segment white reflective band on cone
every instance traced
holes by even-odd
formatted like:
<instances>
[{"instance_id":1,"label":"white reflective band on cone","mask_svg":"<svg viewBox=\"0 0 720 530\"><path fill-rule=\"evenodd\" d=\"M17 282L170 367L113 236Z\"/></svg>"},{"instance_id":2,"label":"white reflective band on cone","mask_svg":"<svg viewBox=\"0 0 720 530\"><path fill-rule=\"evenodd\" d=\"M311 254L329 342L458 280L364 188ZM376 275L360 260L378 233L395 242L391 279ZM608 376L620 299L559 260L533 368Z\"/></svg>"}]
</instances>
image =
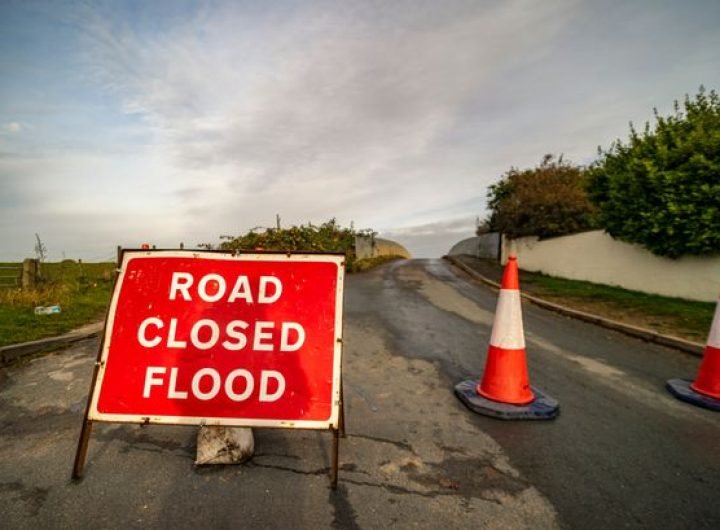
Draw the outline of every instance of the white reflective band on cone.
<instances>
[{"instance_id":1,"label":"white reflective band on cone","mask_svg":"<svg viewBox=\"0 0 720 530\"><path fill-rule=\"evenodd\" d=\"M512 290L500 289L493 326L490 344L496 347L506 349L525 349L525 344L521 308L521 298L519 290Z\"/></svg>"},{"instance_id":2,"label":"white reflective band on cone","mask_svg":"<svg viewBox=\"0 0 720 530\"><path fill-rule=\"evenodd\" d=\"M707 345L716 348L720 348L720 300L719 300L715 311L714 316L709 335Z\"/></svg>"}]
</instances>

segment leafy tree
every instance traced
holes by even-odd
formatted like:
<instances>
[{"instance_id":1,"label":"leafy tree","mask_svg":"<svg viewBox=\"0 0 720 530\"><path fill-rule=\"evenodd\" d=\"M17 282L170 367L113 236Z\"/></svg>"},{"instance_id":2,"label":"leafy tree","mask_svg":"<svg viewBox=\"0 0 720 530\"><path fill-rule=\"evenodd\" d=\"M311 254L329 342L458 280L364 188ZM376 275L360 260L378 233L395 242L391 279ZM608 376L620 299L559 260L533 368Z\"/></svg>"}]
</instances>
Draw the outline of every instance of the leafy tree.
<instances>
[{"instance_id":1,"label":"leafy tree","mask_svg":"<svg viewBox=\"0 0 720 530\"><path fill-rule=\"evenodd\" d=\"M480 236L492 232L492 230L488 220L485 220L481 222L479 216L476 219L476 228L475 232L477 236Z\"/></svg>"},{"instance_id":2,"label":"leafy tree","mask_svg":"<svg viewBox=\"0 0 720 530\"><path fill-rule=\"evenodd\" d=\"M587 196L582 168L548 154L537 167L523 170L512 168L504 174L501 180L489 187L487 196L490 213L488 224L492 230L501 232L511 237L534 235L541 237L552 237L589 230L595 227L594 220L595 211Z\"/></svg>"},{"instance_id":3,"label":"leafy tree","mask_svg":"<svg viewBox=\"0 0 720 530\"><path fill-rule=\"evenodd\" d=\"M684 255L700 255L720 252L720 99L715 91L707 92L702 88L693 99L686 95L682 110L676 100L674 114L667 117L659 116L655 109L655 127L651 130L649 122L641 134L631 126L627 144L618 140L606 151L599 149L600 158L589 171L589 191L592 201L599 207L599 223L612 236L629 242L641 244L656 254L675 258Z\"/></svg>"}]
</instances>

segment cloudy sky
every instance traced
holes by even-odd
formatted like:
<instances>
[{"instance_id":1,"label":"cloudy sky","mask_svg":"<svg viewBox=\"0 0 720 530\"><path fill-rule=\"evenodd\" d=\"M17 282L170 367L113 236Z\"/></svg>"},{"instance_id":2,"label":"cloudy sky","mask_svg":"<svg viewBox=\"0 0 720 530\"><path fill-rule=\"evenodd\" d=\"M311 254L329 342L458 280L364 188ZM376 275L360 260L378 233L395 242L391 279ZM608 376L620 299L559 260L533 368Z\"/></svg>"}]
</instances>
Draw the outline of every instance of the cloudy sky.
<instances>
[{"instance_id":1,"label":"cloudy sky","mask_svg":"<svg viewBox=\"0 0 720 530\"><path fill-rule=\"evenodd\" d=\"M674 100L696 92L700 85L720 90L720 1L531 0L413 1L110 1L106 2L2 0L0 4L0 261L33 257L36 232L47 246L50 258L113 259L116 245L135 247L146 241L163 248L217 241L220 234L239 234L257 226L273 226L278 213L284 225L324 221L335 216L342 224L375 230L406 245L417 257L439 257L460 239L472 235L476 217L485 217L485 189L509 168L534 166L545 153L561 153L578 164L592 162L598 146L627 135L629 121L641 124L652 118L652 108L668 113Z\"/></svg>"}]
</instances>

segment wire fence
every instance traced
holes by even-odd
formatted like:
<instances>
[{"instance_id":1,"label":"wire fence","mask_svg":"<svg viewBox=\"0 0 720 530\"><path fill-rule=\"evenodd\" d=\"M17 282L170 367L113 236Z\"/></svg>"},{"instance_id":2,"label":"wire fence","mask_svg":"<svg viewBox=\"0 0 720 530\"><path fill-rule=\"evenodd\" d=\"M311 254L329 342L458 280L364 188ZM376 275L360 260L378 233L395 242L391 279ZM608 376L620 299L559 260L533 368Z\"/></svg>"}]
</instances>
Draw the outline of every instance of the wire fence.
<instances>
[{"instance_id":1,"label":"wire fence","mask_svg":"<svg viewBox=\"0 0 720 530\"><path fill-rule=\"evenodd\" d=\"M22 263L12 264L0 264L0 288L15 288L21 286L22 270Z\"/></svg>"}]
</instances>

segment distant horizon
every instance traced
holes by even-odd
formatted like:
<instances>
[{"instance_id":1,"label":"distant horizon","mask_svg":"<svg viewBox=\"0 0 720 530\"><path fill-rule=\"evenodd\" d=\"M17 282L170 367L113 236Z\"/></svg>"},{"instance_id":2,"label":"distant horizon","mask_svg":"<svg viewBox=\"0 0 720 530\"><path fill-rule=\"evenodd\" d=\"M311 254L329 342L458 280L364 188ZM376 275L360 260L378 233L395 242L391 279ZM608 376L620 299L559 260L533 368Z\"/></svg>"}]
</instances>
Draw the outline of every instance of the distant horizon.
<instances>
[{"instance_id":1,"label":"distant horizon","mask_svg":"<svg viewBox=\"0 0 720 530\"><path fill-rule=\"evenodd\" d=\"M112 250L112 255L106 252L106 257L93 260L84 259L71 256L64 251L60 251L60 257L57 259L43 259L44 262L54 263L69 260L76 262L81 261L90 263L93 262L112 262L116 261L117 253L118 248L129 250L138 250L143 249L146 244L153 250L204 250L207 242L191 244L185 241L180 241L175 244L159 245L150 241L144 241L136 244L120 245L116 245ZM443 253L437 256L420 256L424 258L441 258L457 243L465 239L475 237L474 232L466 235L460 234L458 239L451 242ZM394 239L376 233L375 238L391 241L399 244L411 253L411 258L417 258L407 246ZM26 259L39 259L36 251L33 247L33 251L23 258L16 260L0 260L0 263L5 262L20 262ZM427 234L421 234L419 235L408 235L405 239L419 238L422 245ZM213 250L217 250L217 248L221 242L219 239L214 245ZM262 227L263 230L271 229L271 227ZM46 246L44 242L41 237L41 242ZM49 250L47 255L52 256ZM236 234L240 236L243 234Z\"/></svg>"}]
</instances>

